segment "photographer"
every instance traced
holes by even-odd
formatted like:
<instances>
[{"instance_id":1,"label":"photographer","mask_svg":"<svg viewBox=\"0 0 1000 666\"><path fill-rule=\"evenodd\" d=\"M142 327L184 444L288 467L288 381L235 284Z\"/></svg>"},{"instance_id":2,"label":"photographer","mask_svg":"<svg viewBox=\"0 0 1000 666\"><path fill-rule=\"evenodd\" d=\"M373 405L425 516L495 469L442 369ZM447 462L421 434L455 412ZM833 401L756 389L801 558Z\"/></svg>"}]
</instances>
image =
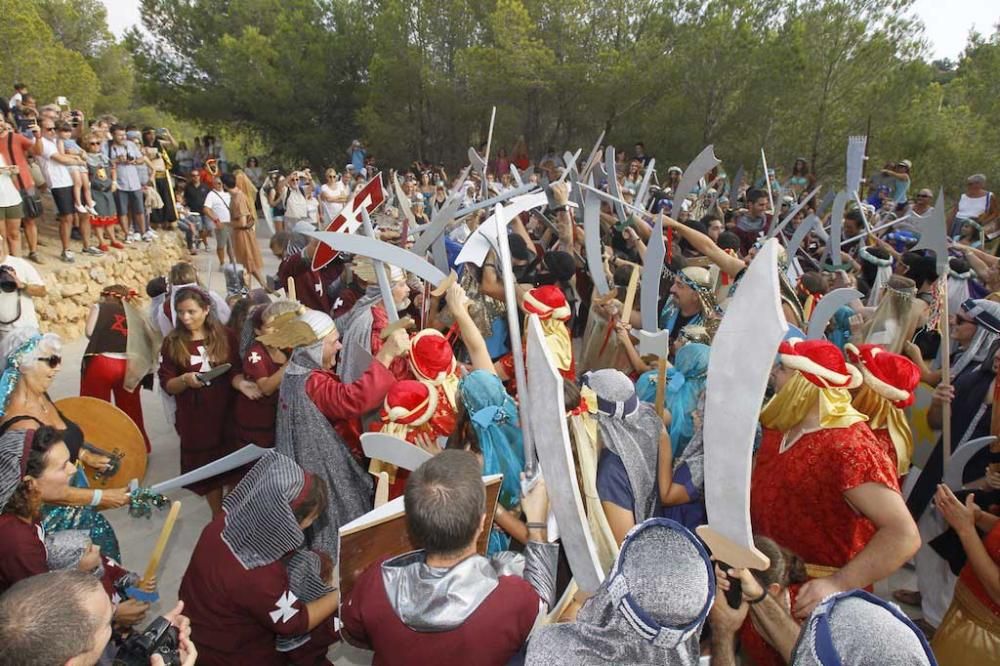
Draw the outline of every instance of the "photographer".
<instances>
[{"instance_id":1,"label":"photographer","mask_svg":"<svg viewBox=\"0 0 1000 666\"><path fill-rule=\"evenodd\" d=\"M120 648L110 642L112 636L111 623L113 606L98 577L79 571L66 570L37 575L18 582L0 597L0 663L9 666L92 666L99 663L146 664L161 666L165 663L160 653L144 659L143 648L150 646L147 654L162 646L175 646L173 657L183 666L194 666L198 654L190 639L190 621L181 614L183 603L179 602L173 610ZM150 629L163 625L163 619L171 625L151 647Z\"/></svg>"},{"instance_id":2,"label":"photographer","mask_svg":"<svg viewBox=\"0 0 1000 666\"><path fill-rule=\"evenodd\" d=\"M45 284L36 269L27 260L7 254L6 241L0 236L0 340L15 328L24 327L35 328L39 326L32 297L43 297L46 293Z\"/></svg>"}]
</instances>

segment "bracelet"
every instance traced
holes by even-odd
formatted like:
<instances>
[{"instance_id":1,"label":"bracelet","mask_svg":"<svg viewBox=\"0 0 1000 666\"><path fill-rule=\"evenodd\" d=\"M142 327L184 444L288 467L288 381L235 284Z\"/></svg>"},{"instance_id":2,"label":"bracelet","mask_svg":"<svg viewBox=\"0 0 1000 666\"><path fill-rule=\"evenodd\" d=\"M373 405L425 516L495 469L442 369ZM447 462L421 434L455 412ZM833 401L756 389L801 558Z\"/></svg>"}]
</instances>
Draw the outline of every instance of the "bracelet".
<instances>
[{"instance_id":1,"label":"bracelet","mask_svg":"<svg viewBox=\"0 0 1000 666\"><path fill-rule=\"evenodd\" d=\"M103 491L100 489L95 489L90 505L96 507L101 503L103 495Z\"/></svg>"},{"instance_id":2,"label":"bracelet","mask_svg":"<svg viewBox=\"0 0 1000 666\"><path fill-rule=\"evenodd\" d=\"M527 522L527 528L530 530L534 529L545 530L547 529L547 524L538 522Z\"/></svg>"},{"instance_id":3,"label":"bracelet","mask_svg":"<svg viewBox=\"0 0 1000 666\"><path fill-rule=\"evenodd\" d=\"M755 605L763 601L768 597L768 593L766 588L762 588L762 592L760 596L747 602L751 605Z\"/></svg>"}]
</instances>

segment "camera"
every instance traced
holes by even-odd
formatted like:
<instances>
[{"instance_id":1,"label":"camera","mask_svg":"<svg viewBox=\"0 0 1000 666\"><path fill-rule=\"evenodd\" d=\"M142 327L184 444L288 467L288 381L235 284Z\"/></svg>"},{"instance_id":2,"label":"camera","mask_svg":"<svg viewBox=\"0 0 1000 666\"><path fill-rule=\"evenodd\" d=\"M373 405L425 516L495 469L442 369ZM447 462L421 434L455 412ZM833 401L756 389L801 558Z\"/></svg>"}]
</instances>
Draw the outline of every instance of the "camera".
<instances>
[{"instance_id":1,"label":"camera","mask_svg":"<svg viewBox=\"0 0 1000 666\"><path fill-rule=\"evenodd\" d=\"M113 662L114 666L148 666L153 655L159 655L166 666L180 666L181 662L179 650L179 631L168 620L161 616L156 618L140 633L132 635L121 645Z\"/></svg>"},{"instance_id":2,"label":"camera","mask_svg":"<svg viewBox=\"0 0 1000 666\"><path fill-rule=\"evenodd\" d=\"M9 266L3 264L0 268L0 291L7 293L12 293L18 291L18 283L14 270Z\"/></svg>"}]
</instances>

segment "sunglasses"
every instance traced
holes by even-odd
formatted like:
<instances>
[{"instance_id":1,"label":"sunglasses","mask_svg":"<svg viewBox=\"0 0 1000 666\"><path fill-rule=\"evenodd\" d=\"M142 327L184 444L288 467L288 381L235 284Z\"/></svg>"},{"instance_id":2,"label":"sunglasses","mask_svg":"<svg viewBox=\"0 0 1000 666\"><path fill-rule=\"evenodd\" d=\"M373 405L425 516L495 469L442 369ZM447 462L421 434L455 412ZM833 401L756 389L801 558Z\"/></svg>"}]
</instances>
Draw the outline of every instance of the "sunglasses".
<instances>
[{"instance_id":1,"label":"sunglasses","mask_svg":"<svg viewBox=\"0 0 1000 666\"><path fill-rule=\"evenodd\" d=\"M101 145L101 142L97 141L91 141L86 145L93 146L97 146Z\"/></svg>"},{"instance_id":2,"label":"sunglasses","mask_svg":"<svg viewBox=\"0 0 1000 666\"><path fill-rule=\"evenodd\" d=\"M55 355L50 355L52 356L38 358L38 361L41 362L46 363L49 367L53 369L59 366L62 360L61 356Z\"/></svg>"}]
</instances>

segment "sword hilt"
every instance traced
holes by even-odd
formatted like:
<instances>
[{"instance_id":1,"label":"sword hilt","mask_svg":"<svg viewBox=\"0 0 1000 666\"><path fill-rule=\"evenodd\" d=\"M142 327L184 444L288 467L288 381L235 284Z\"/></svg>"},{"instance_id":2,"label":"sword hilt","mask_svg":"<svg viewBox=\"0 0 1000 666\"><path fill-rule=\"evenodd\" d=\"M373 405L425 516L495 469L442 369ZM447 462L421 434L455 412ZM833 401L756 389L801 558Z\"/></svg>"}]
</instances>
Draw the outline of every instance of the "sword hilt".
<instances>
[{"instance_id":1,"label":"sword hilt","mask_svg":"<svg viewBox=\"0 0 1000 666\"><path fill-rule=\"evenodd\" d=\"M718 564L721 570L726 573L729 583L729 588L725 594L727 602L732 609L738 609L742 603L742 583L739 577L729 576L728 572L731 566L719 560Z\"/></svg>"}]
</instances>

